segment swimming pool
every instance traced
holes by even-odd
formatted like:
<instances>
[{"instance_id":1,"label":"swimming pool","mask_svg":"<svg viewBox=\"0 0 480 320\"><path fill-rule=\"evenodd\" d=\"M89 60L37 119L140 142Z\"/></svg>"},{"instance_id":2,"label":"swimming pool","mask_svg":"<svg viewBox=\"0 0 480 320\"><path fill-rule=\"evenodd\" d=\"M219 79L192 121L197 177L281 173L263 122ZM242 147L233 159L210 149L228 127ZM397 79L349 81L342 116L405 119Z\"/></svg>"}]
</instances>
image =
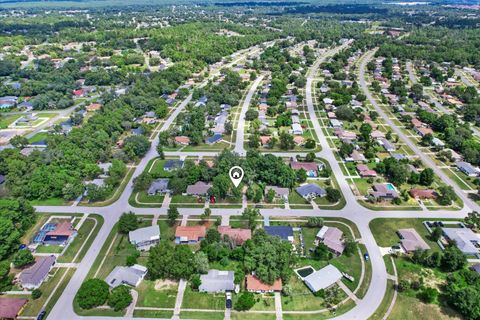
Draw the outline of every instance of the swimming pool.
<instances>
[{"instance_id":1,"label":"swimming pool","mask_svg":"<svg viewBox=\"0 0 480 320\"><path fill-rule=\"evenodd\" d=\"M304 268L296 270L297 273L303 278L304 278L311 274L315 271L311 266Z\"/></svg>"},{"instance_id":2,"label":"swimming pool","mask_svg":"<svg viewBox=\"0 0 480 320\"><path fill-rule=\"evenodd\" d=\"M386 186L389 190L394 191L396 191L396 189L394 185L390 183L387 183Z\"/></svg>"}]
</instances>

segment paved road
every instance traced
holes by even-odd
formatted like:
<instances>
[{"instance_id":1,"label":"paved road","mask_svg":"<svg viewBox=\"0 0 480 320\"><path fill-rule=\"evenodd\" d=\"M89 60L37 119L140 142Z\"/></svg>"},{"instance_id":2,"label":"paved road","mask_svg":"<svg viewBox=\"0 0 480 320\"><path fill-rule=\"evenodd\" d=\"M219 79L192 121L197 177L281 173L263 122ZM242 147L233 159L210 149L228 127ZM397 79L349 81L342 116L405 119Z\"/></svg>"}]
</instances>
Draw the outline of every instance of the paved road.
<instances>
[{"instance_id":1,"label":"paved road","mask_svg":"<svg viewBox=\"0 0 480 320\"><path fill-rule=\"evenodd\" d=\"M357 202L336 160L318 123L314 108L312 94L312 83L320 64L326 57L340 51L341 47L329 51L320 57L308 73L306 93L308 111L318 137L323 148L318 155L328 160L338 181L346 200L346 206L341 210L325 210L321 209L313 210L261 209L260 213L265 217L278 216L290 217L294 216L303 217L313 216L346 218L356 224L362 239L370 255L370 262L372 266L372 278L369 290L362 300L354 308L336 319L367 319L373 314L381 302L386 289L387 275L382 255L369 229L369 223L373 218L383 217L396 218L394 217L409 218L419 217L426 218L434 218L440 216L446 218L461 218L470 210L466 205L461 211L453 211L443 210L431 212L425 211L373 211L363 207ZM137 166L132 178L118 200L110 206L102 207L56 206L36 206L37 212L60 213L97 213L102 215L105 221L97 236L85 256L79 264L75 273L49 315L49 319L82 319L87 318L76 315L73 310L72 303L75 295L86 276L112 228L123 211L132 211L140 215L165 215L168 208L133 208L127 203L132 190L132 179L142 173L150 160L157 156L156 147L159 139L155 139L150 150ZM191 99L191 95L185 99L169 117L161 128L162 131L167 129ZM226 216L237 215L241 214L241 209L218 209L212 208L212 216ZM198 215L203 213L203 208L179 208L180 215ZM87 317L91 319L118 319L106 317ZM237 55L231 65L244 58ZM252 53L252 50L244 50L244 54ZM186 153L178 152L174 154L185 155ZM194 153L198 156L205 153ZM293 153L287 153L290 157ZM218 69L212 72L217 73Z\"/></svg>"},{"instance_id":2,"label":"paved road","mask_svg":"<svg viewBox=\"0 0 480 320\"><path fill-rule=\"evenodd\" d=\"M359 71L360 75L360 86L370 103L384 120L389 127L393 130L406 145L418 155L424 164L428 167L432 168L437 176L439 176L447 185L452 186L457 194L467 206L477 211L480 211L480 206L470 199L466 193L465 193L435 164L431 158L423 153L418 146L407 137L403 132L388 116L373 97L369 89L365 79L365 71L366 65L373 57L376 51L376 48L367 53L361 62Z\"/></svg>"},{"instance_id":3,"label":"paved road","mask_svg":"<svg viewBox=\"0 0 480 320\"><path fill-rule=\"evenodd\" d=\"M250 88L243 103L241 111L239 117L237 127L236 139L234 151L243 156L246 154L244 146L245 130L245 115L250 105L253 96L264 77L264 75L260 75L253 83Z\"/></svg>"},{"instance_id":4,"label":"paved road","mask_svg":"<svg viewBox=\"0 0 480 320\"><path fill-rule=\"evenodd\" d=\"M406 64L406 68L408 72L410 81L413 85L414 84L418 83L416 76L414 72L412 63L411 61L407 61Z\"/></svg>"}]
</instances>

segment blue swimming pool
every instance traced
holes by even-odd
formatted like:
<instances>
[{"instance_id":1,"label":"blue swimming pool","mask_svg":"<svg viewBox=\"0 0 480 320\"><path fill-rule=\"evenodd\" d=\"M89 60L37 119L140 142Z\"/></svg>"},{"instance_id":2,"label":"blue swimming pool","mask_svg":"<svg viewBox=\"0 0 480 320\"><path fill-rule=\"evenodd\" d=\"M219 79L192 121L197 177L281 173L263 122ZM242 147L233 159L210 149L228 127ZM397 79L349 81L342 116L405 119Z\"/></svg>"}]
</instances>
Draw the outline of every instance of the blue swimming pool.
<instances>
[{"instance_id":1,"label":"blue swimming pool","mask_svg":"<svg viewBox=\"0 0 480 320\"><path fill-rule=\"evenodd\" d=\"M386 185L389 190L393 191L397 190L396 189L394 185L390 183L387 183Z\"/></svg>"}]
</instances>

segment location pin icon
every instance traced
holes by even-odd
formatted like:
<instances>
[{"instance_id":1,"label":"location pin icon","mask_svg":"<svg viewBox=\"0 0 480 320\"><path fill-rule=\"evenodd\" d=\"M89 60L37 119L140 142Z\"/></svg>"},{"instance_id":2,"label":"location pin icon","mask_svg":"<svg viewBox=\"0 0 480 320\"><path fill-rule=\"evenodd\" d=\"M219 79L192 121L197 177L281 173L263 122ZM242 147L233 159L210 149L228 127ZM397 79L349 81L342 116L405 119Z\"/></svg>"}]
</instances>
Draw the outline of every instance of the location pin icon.
<instances>
[{"instance_id":1,"label":"location pin icon","mask_svg":"<svg viewBox=\"0 0 480 320\"><path fill-rule=\"evenodd\" d=\"M242 168L238 166L235 166L230 169L229 174L231 180L235 187L238 187L242 180L244 176L244 172Z\"/></svg>"}]
</instances>

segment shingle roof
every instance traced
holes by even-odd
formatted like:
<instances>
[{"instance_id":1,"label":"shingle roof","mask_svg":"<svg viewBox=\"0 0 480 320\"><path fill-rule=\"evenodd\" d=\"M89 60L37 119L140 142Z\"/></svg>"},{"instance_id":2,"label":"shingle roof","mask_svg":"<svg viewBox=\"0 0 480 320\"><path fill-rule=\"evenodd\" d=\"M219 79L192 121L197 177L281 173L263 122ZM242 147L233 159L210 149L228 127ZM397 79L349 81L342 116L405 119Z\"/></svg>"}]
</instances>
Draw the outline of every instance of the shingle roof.
<instances>
[{"instance_id":1,"label":"shingle roof","mask_svg":"<svg viewBox=\"0 0 480 320\"><path fill-rule=\"evenodd\" d=\"M158 225L153 225L146 227L137 229L129 232L129 238L130 242L134 243L134 244L143 242L148 241L156 240L160 238L160 229Z\"/></svg>"},{"instance_id":2,"label":"shingle roof","mask_svg":"<svg viewBox=\"0 0 480 320\"><path fill-rule=\"evenodd\" d=\"M199 238L204 238L206 234L206 230L205 226L178 226L176 229L175 236L179 238L182 238L182 241L188 241L193 240L198 241Z\"/></svg>"},{"instance_id":3,"label":"shingle roof","mask_svg":"<svg viewBox=\"0 0 480 320\"><path fill-rule=\"evenodd\" d=\"M414 251L417 249L423 249L425 250L430 249L429 245L427 244L417 232L416 230L412 228L407 228L409 229L400 229L399 228L398 233L401 238L400 242L403 248L408 252Z\"/></svg>"},{"instance_id":4,"label":"shingle roof","mask_svg":"<svg viewBox=\"0 0 480 320\"><path fill-rule=\"evenodd\" d=\"M342 276L341 272L337 268L330 264L325 267L311 274L304 278L306 285L314 292L321 290L329 287L338 281L341 280Z\"/></svg>"},{"instance_id":5,"label":"shingle roof","mask_svg":"<svg viewBox=\"0 0 480 320\"><path fill-rule=\"evenodd\" d=\"M206 292L217 292L230 291L234 290L235 285L234 282L234 271L222 271L214 269L208 270L208 274L199 276L201 280L201 284L199 287L199 291Z\"/></svg>"},{"instance_id":6,"label":"shingle roof","mask_svg":"<svg viewBox=\"0 0 480 320\"><path fill-rule=\"evenodd\" d=\"M130 267L120 266L116 266L113 270L107 277L105 281L110 287L114 288L123 284L126 284L132 286L137 286L138 282L141 281L147 272L147 268L140 265L134 265Z\"/></svg>"},{"instance_id":7,"label":"shingle roof","mask_svg":"<svg viewBox=\"0 0 480 320\"><path fill-rule=\"evenodd\" d=\"M187 194L198 195L202 195L207 194L208 190L213 186L210 184L208 184L202 181L199 181L192 185L189 185L186 190Z\"/></svg>"},{"instance_id":8,"label":"shingle roof","mask_svg":"<svg viewBox=\"0 0 480 320\"><path fill-rule=\"evenodd\" d=\"M52 266L55 264L56 258L52 255L53 256L42 257L38 257L34 265L33 265L27 269L23 270L20 274L19 278L23 286L39 286L44 280L47 276Z\"/></svg>"},{"instance_id":9,"label":"shingle roof","mask_svg":"<svg viewBox=\"0 0 480 320\"><path fill-rule=\"evenodd\" d=\"M5 297L7 298L0 298L0 318L3 319L16 319L17 316L27 302L28 301L27 299L19 298L11 298Z\"/></svg>"},{"instance_id":10,"label":"shingle roof","mask_svg":"<svg viewBox=\"0 0 480 320\"><path fill-rule=\"evenodd\" d=\"M220 226L218 227L218 231L222 236L227 235L230 239L234 240L236 244L240 245L244 243L247 240L251 239L251 229L233 228L229 226Z\"/></svg>"},{"instance_id":11,"label":"shingle roof","mask_svg":"<svg viewBox=\"0 0 480 320\"><path fill-rule=\"evenodd\" d=\"M296 188L296 190L300 195L304 197L314 194L318 196L322 196L326 195L326 191L322 188L316 184L306 184Z\"/></svg>"},{"instance_id":12,"label":"shingle roof","mask_svg":"<svg viewBox=\"0 0 480 320\"><path fill-rule=\"evenodd\" d=\"M247 275L246 280L246 286L247 290L252 291L278 291L282 290L282 283L281 279L279 279L275 280L273 284L271 285L265 283L255 276L251 275Z\"/></svg>"}]
</instances>

